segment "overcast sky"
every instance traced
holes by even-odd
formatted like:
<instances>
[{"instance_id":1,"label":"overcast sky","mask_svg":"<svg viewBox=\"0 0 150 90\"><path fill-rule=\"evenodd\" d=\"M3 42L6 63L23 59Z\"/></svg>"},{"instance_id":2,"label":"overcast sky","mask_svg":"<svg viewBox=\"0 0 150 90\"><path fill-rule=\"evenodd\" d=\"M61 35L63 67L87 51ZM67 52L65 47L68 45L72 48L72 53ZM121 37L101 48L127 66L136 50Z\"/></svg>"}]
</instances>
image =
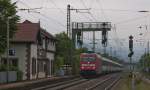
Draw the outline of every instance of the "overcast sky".
<instances>
[{"instance_id":1,"label":"overcast sky","mask_svg":"<svg viewBox=\"0 0 150 90\"><path fill-rule=\"evenodd\" d=\"M150 14L149 12L141 13L137 11L145 10L149 11L150 9L150 0L12 0L13 2L18 1L17 5L18 9L25 8L40 8L42 9L37 9L35 13L35 11L28 13L30 12L24 11L18 11L18 15L22 16L21 17L21 22L27 19L33 22L38 22L40 19L41 25L41 27L45 28L47 31L53 34L60 33L58 32L66 31L66 22L67 4L71 4L71 8L80 9L91 8L89 12L92 14L86 13L76 13L75 11L71 11L71 21L81 22L85 21L86 22L94 21L92 22L111 22L113 27L115 26L116 29L113 28L109 33L109 37L110 39L108 48L110 47L114 47L113 49L118 51L118 55L121 51L121 56L124 56L124 58L127 58L128 50L128 38L129 34L134 36L135 46L134 50L136 52L134 57L139 57L144 51L146 47L146 43L149 38L150 24ZM92 34L90 33L86 33L86 39L89 39L89 42L85 40L86 42L90 43L92 38ZM100 39L101 37L101 32L99 32L95 35L98 36L95 38ZM97 45L98 48L101 49L101 45ZM142 29L137 27L142 26ZM119 48L116 48L118 44Z\"/></svg>"}]
</instances>

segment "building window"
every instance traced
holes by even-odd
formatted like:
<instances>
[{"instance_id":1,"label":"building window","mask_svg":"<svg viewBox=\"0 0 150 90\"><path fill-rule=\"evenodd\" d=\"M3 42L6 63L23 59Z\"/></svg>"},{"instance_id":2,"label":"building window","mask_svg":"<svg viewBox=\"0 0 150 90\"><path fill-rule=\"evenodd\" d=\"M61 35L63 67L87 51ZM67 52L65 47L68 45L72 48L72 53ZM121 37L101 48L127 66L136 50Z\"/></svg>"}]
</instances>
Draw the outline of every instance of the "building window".
<instances>
[{"instance_id":1,"label":"building window","mask_svg":"<svg viewBox=\"0 0 150 90\"><path fill-rule=\"evenodd\" d=\"M36 74L36 59L34 58L32 58L32 73L33 75Z\"/></svg>"},{"instance_id":2,"label":"building window","mask_svg":"<svg viewBox=\"0 0 150 90\"><path fill-rule=\"evenodd\" d=\"M44 71L44 66L42 61L39 61L38 64L38 68L39 70L37 71L42 72Z\"/></svg>"},{"instance_id":3,"label":"building window","mask_svg":"<svg viewBox=\"0 0 150 90\"><path fill-rule=\"evenodd\" d=\"M16 52L15 49L9 49L9 55L11 56L15 56Z\"/></svg>"},{"instance_id":4,"label":"building window","mask_svg":"<svg viewBox=\"0 0 150 90\"><path fill-rule=\"evenodd\" d=\"M46 44L45 39L44 37L42 40L42 43L43 41L42 48L46 49L45 48Z\"/></svg>"},{"instance_id":5,"label":"building window","mask_svg":"<svg viewBox=\"0 0 150 90\"><path fill-rule=\"evenodd\" d=\"M39 66L40 70L38 71L43 72L43 62L40 62L40 68Z\"/></svg>"},{"instance_id":6,"label":"building window","mask_svg":"<svg viewBox=\"0 0 150 90\"><path fill-rule=\"evenodd\" d=\"M18 59L16 59L10 58L9 61L9 65L12 66L18 67ZM7 59L6 58L2 58L1 60L1 64L7 65Z\"/></svg>"},{"instance_id":7,"label":"building window","mask_svg":"<svg viewBox=\"0 0 150 90\"><path fill-rule=\"evenodd\" d=\"M11 61L11 65L14 66L18 67L18 60L14 59L11 59L13 60L9 60Z\"/></svg>"},{"instance_id":8,"label":"building window","mask_svg":"<svg viewBox=\"0 0 150 90\"><path fill-rule=\"evenodd\" d=\"M7 61L6 58L2 58L1 60L1 64L7 65Z\"/></svg>"},{"instance_id":9,"label":"building window","mask_svg":"<svg viewBox=\"0 0 150 90\"><path fill-rule=\"evenodd\" d=\"M54 60L51 60L51 75L54 75Z\"/></svg>"},{"instance_id":10,"label":"building window","mask_svg":"<svg viewBox=\"0 0 150 90\"><path fill-rule=\"evenodd\" d=\"M44 72L47 72L47 66L45 62L44 65Z\"/></svg>"}]
</instances>

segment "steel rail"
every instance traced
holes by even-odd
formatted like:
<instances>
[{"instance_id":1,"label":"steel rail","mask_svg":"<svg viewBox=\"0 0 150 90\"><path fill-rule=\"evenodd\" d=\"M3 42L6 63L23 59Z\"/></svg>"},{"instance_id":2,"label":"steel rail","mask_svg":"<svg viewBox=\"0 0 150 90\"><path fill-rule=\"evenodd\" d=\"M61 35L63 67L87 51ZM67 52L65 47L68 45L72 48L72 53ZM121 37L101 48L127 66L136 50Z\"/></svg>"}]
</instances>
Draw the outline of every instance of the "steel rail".
<instances>
[{"instance_id":1,"label":"steel rail","mask_svg":"<svg viewBox=\"0 0 150 90\"><path fill-rule=\"evenodd\" d=\"M65 81L53 84L49 85L47 85L40 87L32 89L30 90L43 90L44 89L56 87L62 85L67 84L72 82L81 80L81 78L77 78L67 81Z\"/></svg>"},{"instance_id":2,"label":"steel rail","mask_svg":"<svg viewBox=\"0 0 150 90\"><path fill-rule=\"evenodd\" d=\"M95 88L99 85L104 83L109 80L112 79L112 76L100 82L89 88L84 89L87 90L91 90Z\"/></svg>"},{"instance_id":3,"label":"steel rail","mask_svg":"<svg viewBox=\"0 0 150 90\"><path fill-rule=\"evenodd\" d=\"M55 89L58 90L63 90L76 85L89 81L92 81L90 80L86 80L78 82L68 85L64 86L62 86L61 88Z\"/></svg>"},{"instance_id":4,"label":"steel rail","mask_svg":"<svg viewBox=\"0 0 150 90\"><path fill-rule=\"evenodd\" d=\"M110 90L115 84L116 86L116 84L121 78L122 77L118 77L118 79L114 80L109 86L104 89L106 90Z\"/></svg>"}]
</instances>

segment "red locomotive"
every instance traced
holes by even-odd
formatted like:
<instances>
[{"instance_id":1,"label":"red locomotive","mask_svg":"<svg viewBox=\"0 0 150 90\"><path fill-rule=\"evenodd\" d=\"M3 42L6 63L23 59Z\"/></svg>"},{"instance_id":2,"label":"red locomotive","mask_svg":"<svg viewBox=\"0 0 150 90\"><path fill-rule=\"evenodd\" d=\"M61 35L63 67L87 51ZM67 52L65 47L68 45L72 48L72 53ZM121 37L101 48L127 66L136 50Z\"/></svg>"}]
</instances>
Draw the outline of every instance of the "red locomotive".
<instances>
[{"instance_id":1,"label":"red locomotive","mask_svg":"<svg viewBox=\"0 0 150 90\"><path fill-rule=\"evenodd\" d=\"M120 64L116 62L109 59L103 57L98 54L94 53L81 53L80 58L80 74L83 76L88 76L101 74L120 71L122 70L122 64Z\"/></svg>"}]
</instances>

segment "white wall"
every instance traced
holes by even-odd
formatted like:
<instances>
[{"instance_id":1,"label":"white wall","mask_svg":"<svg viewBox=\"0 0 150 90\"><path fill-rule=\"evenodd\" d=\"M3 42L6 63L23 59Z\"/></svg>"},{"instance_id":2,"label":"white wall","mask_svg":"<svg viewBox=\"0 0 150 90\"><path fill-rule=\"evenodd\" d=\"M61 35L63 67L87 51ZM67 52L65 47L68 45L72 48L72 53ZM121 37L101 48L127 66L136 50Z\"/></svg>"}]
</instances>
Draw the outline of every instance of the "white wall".
<instances>
[{"instance_id":1,"label":"white wall","mask_svg":"<svg viewBox=\"0 0 150 90\"><path fill-rule=\"evenodd\" d=\"M48 52L47 53L47 58L50 60L54 60L54 53Z\"/></svg>"},{"instance_id":2,"label":"white wall","mask_svg":"<svg viewBox=\"0 0 150 90\"><path fill-rule=\"evenodd\" d=\"M31 69L30 67L30 75L31 77L29 78L33 79L36 78L36 73L33 77L32 74L32 58L34 57L36 60L36 69L37 67L37 45L35 44L31 44L31 52L30 65ZM36 71L37 73L37 68Z\"/></svg>"},{"instance_id":3,"label":"white wall","mask_svg":"<svg viewBox=\"0 0 150 90\"><path fill-rule=\"evenodd\" d=\"M31 57L35 57L36 59L37 55L37 45L35 44L31 44Z\"/></svg>"},{"instance_id":4,"label":"white wall","mask_svg":"<svg viewBox=\"0 0 150 90\"><path fill-rule=\"evenodd\" d=\"M51 63L52 65L51 61L55 59L54 56L55 58L55 54L53 53L47 52L47 57L50 61L50 77L52 74L52 66Z\"/></svg>"},{"instance_id":5,"label":"white wall","mask_svg":"<svg viewBox=\"0 0 150 90\"><path fill-rule=\"evenodd\" d=\"M26 51L27 47L26 49L26 44L11 44L10 47L10 49L14 49L16 53L15 54L14 56L8 56L11 58L18 58L18 63L19 71L20 69L23 73L23 79L24 81L27 77L26 76L26 68L27 70L26 65L26 53L27 55ZM6 57L6 52L3 56L2 54L2 57Z\"/></svg>"},{"instance_id":6,"label":"white wall","mask_svg":"<svg viewBox=\"0 0 150 90\"><path fill-rule=\"evenodd\" d=\"M55 51L56 50L55 43L52 43L51 40L48 44L48 50Z\"/></svg>"}]
</instances>

